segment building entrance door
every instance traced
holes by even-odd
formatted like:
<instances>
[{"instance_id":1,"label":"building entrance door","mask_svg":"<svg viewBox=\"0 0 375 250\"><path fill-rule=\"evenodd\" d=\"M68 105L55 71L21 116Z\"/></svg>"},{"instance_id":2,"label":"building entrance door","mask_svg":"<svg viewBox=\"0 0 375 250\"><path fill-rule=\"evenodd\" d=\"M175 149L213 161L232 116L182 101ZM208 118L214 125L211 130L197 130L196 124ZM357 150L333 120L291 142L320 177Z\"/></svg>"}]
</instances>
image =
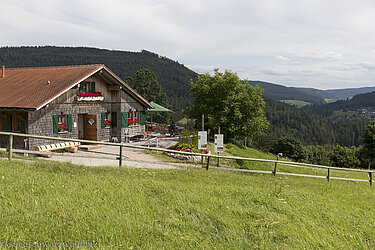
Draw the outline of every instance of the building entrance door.
<instances>
[{"instance_id":1,"label":"building entrance door","mask_svg":"<svg viewBox=\"0 0 375 250\"><path fill-rule=\"evenodd\" d=\"M83 127L84 133L83 138L87 140L91 140L96 141L98 140L98 128L97 115L90 115L86 114L84 115L83 124L84 125Z\"/></svg>"}]
</instances>

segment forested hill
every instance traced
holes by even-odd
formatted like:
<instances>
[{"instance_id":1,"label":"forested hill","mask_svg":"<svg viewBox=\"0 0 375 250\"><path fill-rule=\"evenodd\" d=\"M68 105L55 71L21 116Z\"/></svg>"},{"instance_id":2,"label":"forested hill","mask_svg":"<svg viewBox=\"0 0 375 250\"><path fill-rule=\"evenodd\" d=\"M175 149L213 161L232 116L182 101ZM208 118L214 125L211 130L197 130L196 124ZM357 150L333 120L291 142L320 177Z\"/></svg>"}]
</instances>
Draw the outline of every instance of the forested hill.
<instances>
[{"instance_id":1,"label":"forested hill","mask_svg":"<svg viewBox=\"0 0 375 250\"><path fill-rule=\"evenodd\" d=\"M276 100L296 100L308 102L315 105L318 104L324 104L326 101L326 99L335 99L333 100L347 99L352 97L355 95L375 91L375 87L365 87L357 88L341 89L323 90L310 88L287 87L282 85L260 81L248 81L252 85L258 85L264 89L264 96L271 99Z\"/></svg>"},{"instance_id":2,"label":"forested hill","mask_svg":"<svg viewBox=\"0 0 375 250\"><path fill-rule=\"evenodd\" d=\"M330 97L327 98L338 99L346 99L354 96L360 94L371 92L375 91L375 87L363 87L361 88L355 88L341 89L337 89L325 90L325 94L326 92Z\"/></svg>"},{"instance_id":3,"label":"forested hill","mask_svg":"<svg viewBox=\"0 0 375 250\"><path fill-rule=\"evenodd\" d=\"M349 100L342 100L327 104L321 105L315 105L307 107L305 109L317 114L320 114L326 116L330 116L335 111L357 111L358 109L371 108L375 109L375 91L368 93L355 95L354 97Z\"/></svg>"},{"instance_id":4,"label":"forested hill","mask_svg":"<svg viewBox=\"0 0 375 250\"><path fill-rule=\"evenodd\" d=\"M291 88L293 89L301 91L307 94L316 96L329 99L341 100L350 98L356 95L370 92L375 91L375 87L359 87L361 88L356 88L338 89L322 90L311 88Z\"/></svg>"},{"instance_id":5,"label":"forested hill","mask_svg":"<svg viewBox=\"0 0 375 250\"><path fill-rule=\"evenodd\" d=\"M359 146L362 142L361 137L369 120L356 118L350 119L340 119L336 121L326 117L317 114L313 114L305 110L298 110L298 109L283 103L266 98L266 113L268 120L270 123L270 127L266 133L268 139L274 141L283 136L290 136L299 139L306 145L313 145L338 144L344 146ZM266 140L261 143L266 144Z\"/></svg>"},{"instance_id":6,"label":"forested hill","mask_svg":"<svg viewBox=\"0 0 375 250\"><path fill-rule=\"evenodd\" d=\"M276 100L296 100L305 101L310 103L317 104L324 103L325 101L323 96L318 95L315 93L306 93L301 89L283 86L283 85L276 84L260 81L249 81L249 83L253 86L258 85L262 88L264 89L264 96L271 99Z\"/></svg>"},{"instance_id":7,"label":"forested hill","mask_svg":"<svg viewBox=\"0 0 375 250\"><path fill-rule=\"evenodd\" d=\"M136 71L143 68L147 68L155 73L163 89L166 93L173 110L177 112L175 119L179 118L182 114L181 110L185 108L189 103L190 93L190 88L189 83L191 79L196 80L197 74L180 63L145 50L138 52L115 51L102 49L78 47L64 47L45 46L41 47L4 47L0 48L0 65L4 65L8 67L54 66L76 65L85 64L104 64L124 80L129 76L133 76Z\"/></svg>"}]
</instances>

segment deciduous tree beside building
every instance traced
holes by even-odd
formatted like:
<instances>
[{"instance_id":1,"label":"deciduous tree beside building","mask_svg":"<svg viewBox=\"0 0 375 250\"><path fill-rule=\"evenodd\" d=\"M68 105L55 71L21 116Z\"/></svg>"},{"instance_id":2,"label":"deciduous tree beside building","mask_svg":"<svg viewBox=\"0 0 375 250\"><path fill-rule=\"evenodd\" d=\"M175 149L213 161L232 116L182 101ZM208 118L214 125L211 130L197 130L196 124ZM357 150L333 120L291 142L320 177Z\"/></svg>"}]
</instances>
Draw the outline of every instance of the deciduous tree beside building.
<instances>
[{"instance_id":1,"label":"deciduous tree beside building","mask_svg":"<svg viewBox=\"0 0 375 250\"><path fill-rule=\"evenodd\" d=\"M243 138L253 135L266 129L268 125L264 110L265 104L263 97L263 90L258 86L253 87L248 84L242 83L237 74L227 70L223 74L219 70L215 68L213 76L208 73L199 76L197 82L191 82L191 91L193 95L192 105L185 110L186 114L191 118L197 121L196 125L200 128L202 114L205 114L205 129L209 128L213 133L217 133L219 126L226 139Z\"/></svg>"}]
</instances>

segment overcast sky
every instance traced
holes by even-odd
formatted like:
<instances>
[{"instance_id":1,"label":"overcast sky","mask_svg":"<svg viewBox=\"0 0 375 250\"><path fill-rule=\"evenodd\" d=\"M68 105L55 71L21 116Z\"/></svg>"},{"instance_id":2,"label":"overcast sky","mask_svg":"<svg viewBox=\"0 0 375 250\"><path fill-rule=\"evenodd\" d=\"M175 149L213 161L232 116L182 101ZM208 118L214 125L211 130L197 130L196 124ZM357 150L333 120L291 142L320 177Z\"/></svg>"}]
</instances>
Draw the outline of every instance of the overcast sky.
<instances>
[{"instance_id":1,"label":"overcast sky","mask_svg":"<svg viewBox=\"0 0 375 250\"><path fill-rule=\"evenodd\" d=\"M313 87L323 89L375 86L375 1L371 0L256 0L103 0L1 0L0 31L0 46L43 45L68 46L84 46L127 51L138 51L145 49L178 61L198 73L212 72L212 68L229 69L238 73L241 78L267 81L290 86Z\"/></svg>"}]
</instances>

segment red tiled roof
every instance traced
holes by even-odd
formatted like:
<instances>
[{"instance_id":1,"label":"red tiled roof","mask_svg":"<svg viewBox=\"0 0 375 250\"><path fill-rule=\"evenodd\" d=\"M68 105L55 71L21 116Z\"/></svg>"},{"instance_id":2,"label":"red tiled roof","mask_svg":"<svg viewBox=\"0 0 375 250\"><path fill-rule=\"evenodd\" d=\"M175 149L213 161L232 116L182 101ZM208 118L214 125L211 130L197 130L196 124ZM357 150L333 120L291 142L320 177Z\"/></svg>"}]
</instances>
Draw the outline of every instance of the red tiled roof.
<instances>
[{"instance_id":1,"label":"red tiled roof","mask_svg":"<svg viewBox=\"0 0 375 250\"><path fill-rule=\"evenodd\" d=\"M42 107L46 104L78 83L102 69L109 70L103 65L79 65L75 66L40 67L20 68L5 68L5 75L2 79L2 70L0 67L0 108L38 109ZM149 103L136 92L134 94L143 101ZM119 79L126 87L131 88L120 79Z\"/></svg>"}]
</instances>

